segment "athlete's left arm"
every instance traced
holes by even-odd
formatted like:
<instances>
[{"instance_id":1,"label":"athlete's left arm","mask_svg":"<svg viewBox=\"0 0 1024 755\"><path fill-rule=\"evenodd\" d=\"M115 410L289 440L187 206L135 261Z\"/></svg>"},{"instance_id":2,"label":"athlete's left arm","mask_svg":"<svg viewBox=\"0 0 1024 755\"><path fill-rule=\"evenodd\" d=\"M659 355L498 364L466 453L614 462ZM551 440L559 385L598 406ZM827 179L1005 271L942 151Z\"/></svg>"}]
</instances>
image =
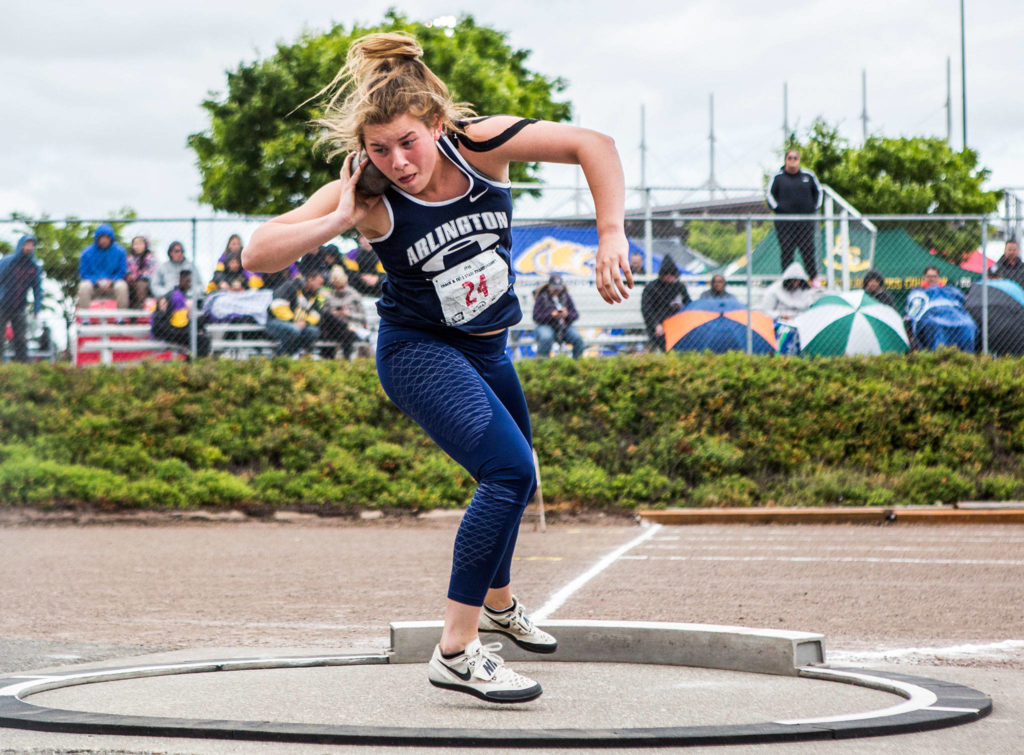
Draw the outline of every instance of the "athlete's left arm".
<instances>
[{"instance_id":1,"label":"athlete's left arm","mask_svg":"<svg viewBox=\"0 0 1024 755\"><path fill-rule=\"evenodd\" d=\"M624 210L625 192L623 171L620 158L612 138L598 132L570 125L538 120L522 128L508 139L484 152L463 150L462 154L477 168L488 175L507 178L509 162L549 162L581 165L594 200L599 241L595 270L597 290L608 303L620 302L629 296L627 289L634 287L628 260L628 243L624 231ZM510 116L495 116L469 123L466 128L467 136L478 143L494 139L501 141L500 136L523 119Z\"/></svg>"}]
</instances>

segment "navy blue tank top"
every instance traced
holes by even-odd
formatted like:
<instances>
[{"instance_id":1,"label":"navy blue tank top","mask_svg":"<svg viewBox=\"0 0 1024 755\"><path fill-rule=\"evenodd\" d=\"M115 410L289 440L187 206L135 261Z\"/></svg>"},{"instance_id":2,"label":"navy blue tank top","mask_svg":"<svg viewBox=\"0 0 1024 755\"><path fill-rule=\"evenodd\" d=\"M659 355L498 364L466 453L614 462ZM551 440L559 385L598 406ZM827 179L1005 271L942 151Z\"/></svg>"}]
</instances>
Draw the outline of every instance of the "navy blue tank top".
<instances>
[{"instance_id":1,"label":"navy blue tank top","mask_svg":"<svg viewBox=\"0 0 1024 755\"><path fill-rule=\"evenodd\" d=\"M455 328L470 335L506 328L520 321L523 313L513 287L515 276L510 263L512 204L510 185L488 179L469 166L446 135L436 142L443 158L447 158L469 178L469 189L461 196L441 202L424 202L391 184L382 197L393 223L390 233L370 241L386 272L382 295L376 306L383 321L419 328Z\"/></svg>"}]
</instances>

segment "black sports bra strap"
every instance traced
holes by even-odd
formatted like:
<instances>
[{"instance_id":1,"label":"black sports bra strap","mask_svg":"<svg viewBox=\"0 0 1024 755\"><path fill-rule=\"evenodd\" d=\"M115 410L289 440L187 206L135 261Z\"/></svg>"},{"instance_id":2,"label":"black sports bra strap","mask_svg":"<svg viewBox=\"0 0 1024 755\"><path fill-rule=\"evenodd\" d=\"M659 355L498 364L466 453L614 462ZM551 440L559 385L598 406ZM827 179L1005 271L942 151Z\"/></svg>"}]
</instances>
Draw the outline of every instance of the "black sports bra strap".
<instances>
[{"instance_id":1,"label":"black sports bra strap","mask_svg":"<svg viewBox=\"0 0 1024 755\"><path fill-rule=\"evenodd\" d=\"M473 140L464 134L450 135L454 143L474 152L486 152L501 146L530 124L535 123L539 119L523 118L513 124L499 134L484 141ZM459 126L464 127L467 122L459 122Z\"/></svg>"}]
</instances>

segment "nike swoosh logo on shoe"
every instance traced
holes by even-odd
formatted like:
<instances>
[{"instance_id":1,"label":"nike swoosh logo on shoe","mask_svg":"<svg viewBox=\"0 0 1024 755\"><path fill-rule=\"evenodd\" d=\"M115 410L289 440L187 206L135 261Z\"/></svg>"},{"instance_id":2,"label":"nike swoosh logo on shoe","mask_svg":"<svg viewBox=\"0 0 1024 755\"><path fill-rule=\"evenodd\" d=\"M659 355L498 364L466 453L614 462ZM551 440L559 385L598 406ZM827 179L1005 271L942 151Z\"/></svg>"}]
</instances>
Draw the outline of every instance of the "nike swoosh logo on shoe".
<instances>
[{"instance_id":1,"label":"nike swoosh logo on shoe","mask_svg":"<svg viewBox=\"0 0 1024 755\"><path fill-rule=\"evenodd\" d=\"M469 681L472 675L471 671L468 670L464 672L461 672L445 663L442 661L440 661L441 665L458 677L464 681Z\"/></svg>"},{"instance_id":2,"label":"nike swoosh logo on shoe","mask_svg":"<svg viewBox=\"0 0 1024 755\"><path fill-rule=\"evenodd\" d=\"M495 624L503 628L507 629L511 629L511 621L506 621L504 622L500 620L493 615L489 615L488 618Z\"/></svg>"}]
</instances>

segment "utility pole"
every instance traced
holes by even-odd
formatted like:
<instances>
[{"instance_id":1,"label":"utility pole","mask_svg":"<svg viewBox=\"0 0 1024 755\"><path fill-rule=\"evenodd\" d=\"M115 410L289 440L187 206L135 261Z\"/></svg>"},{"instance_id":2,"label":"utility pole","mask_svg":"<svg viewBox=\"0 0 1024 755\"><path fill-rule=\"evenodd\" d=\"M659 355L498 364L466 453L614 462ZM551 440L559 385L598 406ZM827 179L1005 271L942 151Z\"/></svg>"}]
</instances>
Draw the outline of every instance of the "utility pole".
<instances>
[{"instance_id":1,"label":"utility pole","mask_svg":"<svg viewBox=\"0 0 1024 755\"><path fill-rule=\"evenodd\" d=\"M709 198L713 198L716 190L720 188L715 177L715 143L716 139L714 125L714 96L712 92L709 96L709 164L710 168L708 181L706 183L706 187L709 192Z\"/></svg>"},{"instance_id":2,"label":"utility pole","mask_svg":"<svg viewBox=\"0 0 1024 755\"><path fill-rule=\"evenodd\" d=\"M951 57L947 55L946 68L946 83L947 93L945 105L946 113L946 128L947 134L946 138L947 144L952 150L952 125L953 121L952 104L951 64Z\"/></svg>"},{"instance_id":3,"label":"utility pole","mask_svg":"<svg viewBox=\"0 0 1024 755\"><path fill-rule=\"evenodd\" d=\"M645 111L645 105L641 104L640 114L641 122L640 161L640 184L641 190L646 191L646 155L647 151L646 140Z\"/></svg>"},{"instance_id":4,"label":"utility pole","mask_svg":"<svg viewBox=\"0 0 1024 755\"><path fill-rule=\"evenodd\" d=\"M708 97L708 118L710 126L708 133L708 144L711 169L708 174L708 179L702 187L708 189L708 199L714 199L716 191L721 187L715 177L715 143L717 140L715 136L715 95L713 91Z\"/></svg>"},{"instance_id":5,"label":"utility pole","mask_svg":"<svg viewBox=\"0 0 1024 755\"><path fill-rule=\"evenodd\" d=\"M788 118L788 82L783 82L783 123L782 125L783 133L782 147L784 151L788 144L790 133Z\"/></svg>"},{"instance_id":6,"label":"utility pole","mask_svg":"<svg viewBox=\"0 0 1024 755\"><path fill-rule=\"evenodd\" d=\"M641 188L643 196L644 219L645 255L645 271L648 275L652 273L653 267L653 231L652 202L651 191L647 184L646 171L646 155L647 151L646 138L646 125L645 106L641 104Z\"/></svg>"},{"instance_id":7,"label":"utility pole","mask_svg":"<svg viewBox=\"0 0 1024 755\"><path fill-rule=\"evenodd\" d=\"M582 213L582 209L581 194L582 190L581 183L581 168L577 165L574 174L575 182L574 199L575 213L576 217L580 217ZM578 128L581 124L578 113L574 113L573 122Z\"/></svg>"},{"instance_id":8,"label":"utility pole","mask_svg":"<svg viewBox=\"0 0 1024 755\"><path fill-rule=\"evenodd\" d=\"M966 74L966 55L965 32L964 0L960 0L960 20L961 42L961 57L962 101L962 127L963 149L965 152L968 144L967 123L967 97Z\"/></svg>"},{"instance_id":9,"label":"utility pole","mask_svg":"<svg viewBox=\"0 0 1024 755\"><path fill-rule=\"evenodd\" d=\"M863 141L866 142L868 135L868 122L869 120L867 110L866 74L866 69L862 69L862 112L861 116L863 136Z\"/></svg>"}]
</instances>

